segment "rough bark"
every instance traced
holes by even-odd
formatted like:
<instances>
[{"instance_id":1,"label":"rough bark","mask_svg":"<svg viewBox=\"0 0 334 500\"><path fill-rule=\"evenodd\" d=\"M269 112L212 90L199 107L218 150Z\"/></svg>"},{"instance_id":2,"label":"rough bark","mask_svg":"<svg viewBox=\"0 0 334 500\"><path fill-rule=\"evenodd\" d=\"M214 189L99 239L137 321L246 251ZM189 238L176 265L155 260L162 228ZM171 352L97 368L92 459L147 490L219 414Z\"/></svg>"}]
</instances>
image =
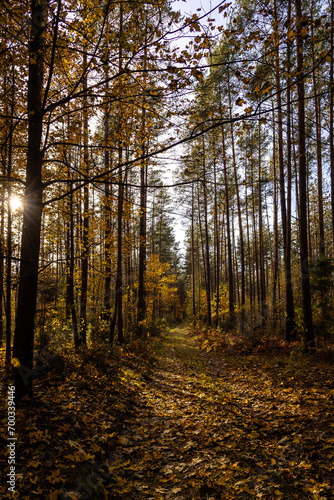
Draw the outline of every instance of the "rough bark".
<instances>
[{"instance_id":1,"label":"rough bark","mask_svg":"<svg viewBox=\"0 0 334 500\"><path fill-rule=\"evenodd\" d=\"M42 107L44 51L44 29L46 24L48 4L48 0L32 0L30 5L31 11L31 33L29 43L28 112L28 137L26 175L26 186L24 200L23 222L21 252L21 262L19 283L17 312L14 339L13 356L20 361L20 366L16 368L15 378L16 396L17 401L21 400L25 395L32 397L33 393L32 380L33 376L34 326L37 298L38 274L41 228L43 183L42 182L42 167L43 153L41 147L43 116Z\"/></svg>"},{"instance_id":2,"label":"rough bark","mask_svg":"<svg viewBox=\"0 0 334 500\"><path fill-rule=\"evenodd\" d=\"M297 35L297 68L299 80L297 84L298 98L298 158L300 209L299 219L300 245L300 254L302 289L303 316L304 330L304 343L306 351L314 349L315 345L314 339L311 298L309 268L308 245L307 197L307 175L306 162L305 139L305 99L304 80L303 57L303 39L301 31L302 15L301 4L301 0L295 0Z\"/></svg>"},{"instance_id":3,"label":"rough bark","mask_svg":"<svg viewBox=\"0 0 334 500\"><path fill-rule=\"evenodd\" d=\"M89 245L89 195L88 184L84 185L83 202L83 210L82 247L81 270L81 285L80 308L80 328L79 341L82 345L86 346L87 318L87 304L88 282ZM85 177L88 178L89 170L88 136L88 107L87 84L87 55L85 51L83 58L83 69L84 73L83 82L83 150L83 168Z\"/></svg>"},{"instance_id":4,"label":"rough bark","mask_svg":"<svg viewBox=\"0 0 334 500\"><path fill-rule=\"evenodd\" d=\"M231 233L230 222L230 214L229 191L229 185L227 172L227 168L225 142L225 133L224 126L221 127L222 139L223 168L224 172L225 196L226 218L226 227L227 243L228 265L228 276L229 298L229 316L232 323L234 320L234 311L235 301L233 268L232 251Z\"/></svg>"},{"instance_id":5,"label":"rough bark","mask_svg":"<svg viewBox=\"0 0 334 500\"><path fill-rule=\"evenodd\" d=\"M283 148L283 132L282 109L280 74L279 36L276 0L274 2L274 19L275 41L276 48L275 53L275 70L276 92L277 118L278 148L279 178L281 216L283 235L283 248L285 287L286 297L285 302L286 314L285 337L287 341L290 341L295 327L294 320L294 312L293 295L291 279L291 260L290 256L291 250L291 217L288 222L287 214L285 190L285 178ZM290 178L288 172L288 192L291 192L291 144L288 137L288 168L290 168ZM287 108L288 134L290 134L290 101ZM291 203L290 201L289 212L289 218L291 210ZM290 57L288 57L288 63L290 66ZM290 96L288 92L288 100L290 100Z\"/></svg>"},{"instance_id":6,"label":"rough bark","mask_svg":"<svg viewBox=\"0 0 334 500\"><path fill-rule=\"evenodd\" d=\"M210 327L212 326L211 301L211 283L210 260L209 238L208 217L208 207L207 196L206 173L206 162L204 144L204 139L203 141L203 181L204 203L204 220L205 242L205 250L206 272L207 277L206 286L207 312L207 326Z\"/></svg>"}]
</instances>

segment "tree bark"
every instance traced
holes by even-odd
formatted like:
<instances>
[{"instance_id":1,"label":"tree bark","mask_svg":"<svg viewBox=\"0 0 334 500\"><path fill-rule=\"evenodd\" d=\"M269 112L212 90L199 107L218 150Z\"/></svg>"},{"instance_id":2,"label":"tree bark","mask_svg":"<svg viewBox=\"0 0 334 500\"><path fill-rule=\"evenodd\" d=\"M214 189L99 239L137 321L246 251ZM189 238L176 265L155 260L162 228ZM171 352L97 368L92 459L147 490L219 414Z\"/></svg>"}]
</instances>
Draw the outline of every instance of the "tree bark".
<instances>
[{"instance_id":1,"label":"tree bark","mask_svg":"<svg viewBox=\"0 0 334 500\"><path fill-rule=\"evenodd\" d=\"M84 185L83 202L83 217L82 240L81 276L80 316L80 332L79 339L80 345L86 345L87 323L87 304L88 282L89 241L89 195L88 184ZM88 134L88 107L87 84L87 58L86 49L84 46L83 65L84 76L83 79L83 168L85 177L88 178L89 172Z\"/></svg>"},{"instance_id":2,"label":"tree bark","mask_svg":"<svg viewBox=\"0 0 334 500\"><path fill-rule=\"evenodd\" d=\"M273 235L274 239L273 246L273 286L272 297L273 309L274 321L276 321L277 313L277 293L278 271L278 225L277 202L277 187L276 174L277 176L276 167L276 136L275 119L274 108L273 110L273 174Z\"/></svg>"},{"instance_id":3,"label":"tree bark","mask_svg":"<svg viewBox=\"0 0 334 500\"><path fill-rule=\"evenodd\" d=\"M287 340L295 340L296 336L295 325L295 318L294 301L292 283L291 260L291 225L292 203L292 155L291 132L291 92L290 83L291 79L288 75L287 82L287 106L286 110L287 114L287 199L286 222L286 242L285 265L286 302L286 324L285 331ZM291 68L291 43L288 39L287 44L287 72L290 76ZM291 0L289 0L288 7L288 25L290 28L291 22ZM297 177L296 179L296 187L297 207L298 205L298 196Z\"/></svg>"},{"instance_id":4,"label":"tree bark","mask_svg":"<svg viewBox=\"0 0 334 500\"><path fill-rule=\"evenodd\" d=\"M225 141L225 133L223 124L221 128L222 138L222 144L223 164L225 191L226 222L227 247L228 259L228 276L229 298L229 318L232 324L234 321L234 308L235 304L234 293L234 281L233 270L232 249L230 219L229 191L229 185L227 171L227 167Z\"/></svg>"},{"instance_id":5,"label":"tree bark","mask_svg":"<svg viewBox=\"0 0 334 500\"><path fill-rule=\"evenodd\" d=\"M214 223L215 245L215 279L216 301L216 314L215 327L217 328L219 325L219 316L220 294L220 240L219 236L218 213L217 190L216 167L216 148L214 143L214 157L213 161L214 175Z\"/></svg>"},{"instance_id":6,"label":"tree bark","mask_svg":"<svg viewBox=\"0 0 334 500\"><path fill-rule=\"evenodd\" d=\"M237 209L239 230L240 250L241 276L241 324L243 328L245 316L245 303L246 291L245 268L245 258L244 237L244 233L242 221L242 212L240 198L238 177L235 150L234 130L232 118L232 104L230 88L230 84L229 71L228 72L228 79L229 101L230 130L231 137L232 155L234 177L236 193Z\"/></svg>"},{"instance_id":7,"label":"tree bark","mask_svg":"<svg viewBox=\"0 0 334 500\"><path fill-rule=\"evenodd\" d=\"M20 276L19 280L18 301L14 339L13 356L19 360L20 364L15 371L15 388L16 400L19 401L26 395L33 397L32 379L34 374L33 367L34 335L34 324L37 300L38 274L41 228L43 183L42 182L42 168L43 152L41 148L43 117L42 107L44 52L44 34L47 18L48 0L31 0L31 33L29 43L28 111L28 137L25 196L24 202Z\"/></svg>"},{"instance_id":8,"label":"tree bark","mask_svg":"<svg viewBox=\"0 0 334 500\"><path fill-rule=\"evenodd\" d=\"M11 116L10 131L8 149L8 164L7 168L8 182L8 187L7 192L8 196L7 229L7 258L6 281L6 362L9 363L11 356L12 319L12 241L12 212L10 200L11 200L11 183L10 179L12 174L12 156L13 128L14 104L14 91L15 87L14 68L13 69L13 73L11 107Z\"/></svg>"},{"instance_id":9,"label":"tree bark","mask_svg":"<svg viewBox=\"0 0 334 500\"><path fill-rule=\"evenodd\" d=\"M300 257L302 285L303 318L304 328L304 336L305 350L314 349L315 347L313 327L312 310L310 286L308 248L307 197L307 179L305 141L305 99L304 80L303 57L303 39L301 31L302 15L301 4L301 0L295 0L297 35L297 61L298 81L297 85L298 95L298 158L300 207L299 223L300 239Z\"/></svg>"},{"instance_id":10,"label":"tree bark","mask_svg":"<svg viewBox=\"0 0 334 500\"><path fill-rule=\"evenodd\" d=\"M277 11L276 0L274 0L274 19L275 41L276 50L275 51L275 70L276 92L278 140L279 185L280 189L280 194L281 216L283 235L283 254L284 260L285 282L286 301L285 305L286 313L285 338L289 343L295 327L294 320L294 313L293 296L291 278L291 262L290 258L291 248L291 218L288 222L287 215L285 189L285 180L283 146L283 130L282 111L281 88L280 79L279 40L278 20ZM291 145L288 137L288 169L290 166L290 178L288 172L288 192L291 191ZM290 102L287 109L288 131L288 135L290 132L289 126L290 124ZM290 65L290 60L288 56L288 65ZM288 93L288 101L290 97Z\"/></svg>"},{"instance_id":11,"label":"tree bark","mask_svg":"<svg viewBox=\"0 0 334 500\"><path fill-rule=\"evenodd\" d=\"M146 318L146 288L145 284L146 274L147 235L146 226L147 216L146 218L147 206L147 189L146 185L147 169L147 160L144 160L140 166L140 203L139 226L139 269L138 284L137 327L136 329L138 338L144 335L144 326L143 324ZM145 154L146 148L146 140L145 136L146 128L146 100L144 96L142 114L140 139L141 143L141 150L142 154ZM144 84L146 88L145 74L147 69L147 22L146 24L146 29L144 59Z\"/></svg>"},{"instance_id":12,"label":"tree bark","mask_svg":"<svg viewBox=\"0 0 334 500\"><path fill-rule=\"evenodd\" d=\"M330 63L330 91L329 114L329 132L330 154L331 195L331 205L332 225L332 229L333 249L334 251L334 129L334 65L333 59L334 55L333 49L334 37L333 35L334 31L334 1L332 0L331 3L331 24L330 41L330 45L332 49Z\"/></svg>"},{"instance_id":13,"label":"tree bark","mask_svg":"<svg viewBox=\"0 0 334 500\"><path fill-rule=\"evenodd\" d=\"M105 218L105 224L104 233L105 245L104 249L105 265L104 296L104 308L102 318L110 324L111 312L111 283L112 279L111 258L112 246L111 241L112 237L111 220L111 196L112 194L108 179L105 184L105 190L104 194L105 200L104 204ZM109 130L109 102L106 102L105 106L104 129L104 167L106 172L110 170ZM106 99L108 100L109 87L108 82L109 73L108 58L108 52L107 50L105 63L106 91Z\"/></svg>"},{"instance_id":14,"label":"tree bark","mask_svg":"<svg viewBox=\"0 0 334 500\"><path fill-rule=\"evenodd\" d=\"M206 285L207 311L207 326L210 327L212 326L211 303L211 283L210 260L209 238L208 221L208 209L207 196L206 173L206 157L205 152L204 137L203 140L203 181L204 203L204 213L205 247L206 273L207 278Z\"/></svg>"},{"instance_id":15,"label":"tree bark","mask_svg":"<svg viewBox=\"0 0 334 500\"><path fill-rule=\"evenodd\" d=\"M316 130L316 152L317 160L318 202L319 239L319 255L322 259L325 255L325 237L324 220L323 197L323 186L322 163L322 149L321 126L321 114L320 97L317 96L318 90L318 85L315 67L316 62L315 59L314 42L312 45L312 57L313 73L312 71L314 94L314 106ZM311 15L311 32L312 40L314 37L313 21L314 15L314 1L312 0Z\"/></svg>"},{"instance_id":16,"label":"tree bark","mask_svg":"<svg viewBox=\"0 0 334 500\"><path fill-rule=\"evenodd\" d=\"M118 176L118 203L117 226L117 265L115 291L115 301L114 312L110 327L110 342L112 346L114 338L114 332L117 320L117 327L118 341L122 344L124 343L123 324L123 258L122 254L123 248L123 243L122 239L123 233L123 206L124 186L122 162L123 162L123 123L121 99L119 97L118 110L118 161L119 165ZM119 72L121 73L123 65L122 61L123 55L122 45L123 23L123 1L121 0L119 7ZM125 180L126 173L124 173L124 178ZM122 89L118 89L119 93Z\"/></svg>"},{"instance_id":17,"label":"tree bark","mask_svg":"<svg viewBox=\"0 0 334 500\"><path fill-rule=\"evenodd\" d=\"M195 253L194 230L194 185L192 182L191 215L191 256L192 278L192 309L193 321L195 325L196 311L196 301L195 292L196 288L195 287Z\"/></svg>"},{"instance_id":18,"label":"tree bark","mask_svg":"<svg viewBox=\"0 0 334 500\"><path fill-rule=\"evenodd\" d=\"M259 237L259 264L260 298L260 305L261 323L264 323L266 320L266 296L265 273L264 251L263 230L263 225L262 202L262 164L261 141L261 121L259 121L258 126L258 215L259 221L258 220Z\"/></svg>"},{"instance_id":19,"label":"tree bark","mask_svg":"<svg viewBox=\"0 0 334 500\"><path fill-rule=\"evenodd\" d=\"M74 247L74 223L73 200L73 193L71 192L68 205L69 207L70 220L69 227L69 258L68 289L68 294L73 333L74 337L74 341L75 351L77 352L80 344L78 323L77 318L77 313L75 301L74 286L74 272L75 268ZM72 186L72 183L69 184Z\"/></svg>"}]
</instances>

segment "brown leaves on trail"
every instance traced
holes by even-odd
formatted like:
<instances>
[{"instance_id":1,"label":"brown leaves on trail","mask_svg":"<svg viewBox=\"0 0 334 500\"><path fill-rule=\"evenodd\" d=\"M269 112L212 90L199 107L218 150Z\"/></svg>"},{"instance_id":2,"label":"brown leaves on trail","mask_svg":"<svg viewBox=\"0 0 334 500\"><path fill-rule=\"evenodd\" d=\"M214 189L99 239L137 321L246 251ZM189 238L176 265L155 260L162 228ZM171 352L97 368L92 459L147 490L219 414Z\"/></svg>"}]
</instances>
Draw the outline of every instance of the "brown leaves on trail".
<instances>
[{"instance_id":1,"label":"brown leaves on trail","mask_svg":"<svg viewBox=\"0 0 334 500\"><path fill-rule=\"evenodd\" d=\"M85 367L84 377L66 368L63 379L52 385L51 371L48 375L49 386L42 380L37 402L22 407L17 412L18 445L19 455L17 486L21 498L82 499L207 499L333 499L334 420L333 415L333 371L331 365L289 356L261 357L257 355L223 355L198 349L197 340L176 329L159 343L156 356L140 342L118 352L117 369L105 377L95 367Z\"/></svg>"}]
</instances>

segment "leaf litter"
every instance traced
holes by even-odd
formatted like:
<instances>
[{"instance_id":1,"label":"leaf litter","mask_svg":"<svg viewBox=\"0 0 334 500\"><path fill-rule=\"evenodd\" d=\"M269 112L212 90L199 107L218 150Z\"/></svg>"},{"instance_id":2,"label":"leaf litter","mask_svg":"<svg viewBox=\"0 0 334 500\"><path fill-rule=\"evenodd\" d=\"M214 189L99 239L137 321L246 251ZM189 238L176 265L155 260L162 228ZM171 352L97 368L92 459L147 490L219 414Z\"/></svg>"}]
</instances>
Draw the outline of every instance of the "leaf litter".
<instances>
[{"instance_id":1,"label":"leaf litter","mask_svg":"<svg viewBox=\"0 0 334 500\"><path fill-rule=\"evenodd\" d=\"M334 455L333 378L332 365L297 360L288 357L219 353L202 350L197 338L190 335L190 330L175 328L165 337L154 354L139 343L118 351L118 367L112 373L100 373L97 364L87 365L80 377L74 365L60 376L50 372L36 381L36 398L17 409L17 498L84 499L206 499L334 499L333 459ZM2 471L6 471L6 456L1 454ZM0 437L5 441L5 430Z\"/></svg>"}]
</instances>

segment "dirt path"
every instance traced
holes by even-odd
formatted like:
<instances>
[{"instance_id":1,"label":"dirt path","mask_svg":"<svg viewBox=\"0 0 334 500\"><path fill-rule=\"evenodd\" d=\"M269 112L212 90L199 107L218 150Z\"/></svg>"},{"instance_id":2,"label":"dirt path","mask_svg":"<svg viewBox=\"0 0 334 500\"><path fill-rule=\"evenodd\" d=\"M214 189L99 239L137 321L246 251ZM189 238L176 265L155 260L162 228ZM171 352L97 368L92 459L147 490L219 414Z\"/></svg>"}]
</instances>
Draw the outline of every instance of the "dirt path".
<instances>
[{"instance_id":1,"label":"dirt path","mask_svg":"<svg viewBox=\"0 0 334 500\"><path fill-rule=\"evenodd\" d=\"M330 457L319 455L319 444L325 440L333 453L331 402L321 408L321 419L317 401L308 396L308 392L300 388L282 384L254 360L249 360L247 365L229 364L204 356L194 341L184 330L173 329L166 340L158 368L138 389L138 398L132 417L124 421L124 430L111 454L109 471L113 478L112 498L140 499L246 499L250 498L283 499L323 499L332 498L333 485L329 479L333 465Z\"/></svg>"},{"instance_id":2,"label":"dirt path","mask_svg":"<svg viewBox=\"0 0 334 500\"><path fill-rule=\"evenodd\" d=\"M333 365L303 357L251 355L207 353L199 349L199 339L192 337L187 329L176 328L168 333L163 340L154 339L148 344L137 342L128 348L120 348L113 358L99 354L83 367L79 357L77 366L73 356L66 359L65 372L58 374L56 365L35 381L35 399L24 403L16 413L17 453L17 489L20 499L77 500L187 500L274 499L319 500L334 499L334 417L333 413L334 391ZM5 471L0 478L0 498L6 498L7 457L0 453L0 467ZM6 429L3 425L0 441L6 443ZM0 420L5 422L5 413Z\"/></svg>"}]
</instances>

